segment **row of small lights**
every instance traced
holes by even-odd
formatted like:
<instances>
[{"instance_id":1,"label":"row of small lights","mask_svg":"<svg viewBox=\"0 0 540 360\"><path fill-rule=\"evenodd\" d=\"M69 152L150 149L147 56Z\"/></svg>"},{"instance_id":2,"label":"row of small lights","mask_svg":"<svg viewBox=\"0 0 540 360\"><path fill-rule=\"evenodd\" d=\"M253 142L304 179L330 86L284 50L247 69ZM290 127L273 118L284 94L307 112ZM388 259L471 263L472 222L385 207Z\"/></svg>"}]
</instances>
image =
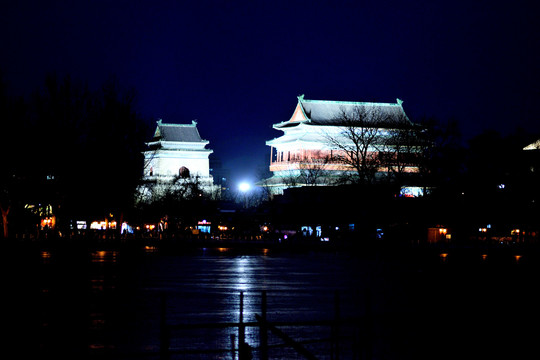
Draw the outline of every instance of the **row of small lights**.
<instances>
[{"instance_id":1,"label":"row of small lights","mask_svg":"<svg viewBox=\"0 0 540 360\"><path fill-rule=\"evenodd\" d=\"M448 253L442 253L438 256L444 261L446 261L449 255ZM522 255L515 255L513 256L516 262L519 262L522 257ZM488 255L486 254L481 254L481 259L483 260L487 260Z\"/></svg>"},{"instance_id":2,"label":"row of small lights","mask_svg":"<svg viewBox=\"0 0 540 360\"><path fill-rule=\"evenodd\" d=\"M491 224L489 224L485 227L482 227L477 230L481 233L487 233L488 230L491 229ZM525 234L525 231L522 232L520 229L513 229L510 231L511 235L518 235L521 233ZM449 229L443 228L439 228L439 234L444 235L449 235L451 234L447 234L448 230Z\"/></svg>"},{"instance_id":3,"label":"row of small lights","mask_svg":"<svg viewBox=\"0 0 540 360\"><path fill-rule=\"evenodd\" d=\"M117 224L114 220L110 222L106 220L104 221L95 221L90 224L90 229L97 230L112 229L116 229ZM239 191L243 193L248 193L251 189L251 184L247 182L241 182L238 186ZM50 227L52 220L46 217L46 220L42 220L42 226L49 225ZM155 225L151 224L149 225L145 225L146 230L150 230L150 231L155 229ZM137 227L137 230L140 230L140 227ZM228 230L226 228L219 230Z\"/></svg>"},{"instance_id":4,"label":"row of small lights","mask_svg":"<svg viewBox=\"0 0 540 360\"><path fill-rule=\"evenodd\" d=\"M114 261L116 258L117 252L113 251L98 251L91 254L94 260L102 261L107 255L112 255ZM51 253L47 251L42 251L40 256L44 259L51 259ZM157 248L153 246L145 246L145 250L152 252L157 250ZM440 253L440 258L444 261L446 261L449 255L448 253ZM523 255L513 255L516 262L520 261ZM481 260L487 260L488 254L481 254ZM228 251L228 248L219 248L218 251L223 252Z\"/></svg>"}]
</instances>

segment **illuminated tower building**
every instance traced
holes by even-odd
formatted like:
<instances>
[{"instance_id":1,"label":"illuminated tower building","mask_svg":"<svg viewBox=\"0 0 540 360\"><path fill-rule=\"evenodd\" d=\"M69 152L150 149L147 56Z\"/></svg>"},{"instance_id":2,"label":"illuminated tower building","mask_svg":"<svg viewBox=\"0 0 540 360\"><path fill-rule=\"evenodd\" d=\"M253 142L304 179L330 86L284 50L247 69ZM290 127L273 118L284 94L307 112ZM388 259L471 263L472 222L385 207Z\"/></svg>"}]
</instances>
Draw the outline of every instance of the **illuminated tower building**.
<instances>
[{"instance_id":1,"label":"illuminated tower building","mask_svg":"<svg viewBox=\"0 0 540 360\"><path fill-rule=\"evenodd\" d=\"M161 119L157 121L157 126L152 140L147 143L148 150L144 152L145 163L143 180L146 184L155 185L161 185L166 184L183 179L192 179L196 178L207 191L211 191L213 187L213 179L210 173L209 155L214 151L206 148L210 141L202 139L197 128L197 123L193 120L191 124L175 124L163 123Z\"/></svg>"},{"instance_id":2,"label":"illuminated tower building","mask_svg":"<svg viewBox=\"0 0 540 360\"><path fill-rule=\"evenodd\" d=\"M260 185L267 187L275 194L282 193L284 188L314 185L332 185L343 183L357 175L358 171L351 165L351 161L343 161L356 145L365 145L368 154L385 153L387 158L398 158L397 150L410 153L418 150L404 151L394 140L398 138L396 134L403 134L404 129L416 127L410 121L403 110L402 101L398 99L396 103L381 103L307 100L302 94L290 119L273 125L273 128L283 132L282 136L266 142L271 148L270 167L273 176ZM390 168L390 162L381 163L376 169L374 178L380 178L395 170L396 160ZM418 166L411 163L401 167L400 171L412 173L418 172ZM351 134L353 131L357 137L365 136L367 138L358 140L363 144L354 143ZM403 154L399 154L399 159L403 158ZM371 135L374 139L366 139Z\"/></svg>"}]
</instances>

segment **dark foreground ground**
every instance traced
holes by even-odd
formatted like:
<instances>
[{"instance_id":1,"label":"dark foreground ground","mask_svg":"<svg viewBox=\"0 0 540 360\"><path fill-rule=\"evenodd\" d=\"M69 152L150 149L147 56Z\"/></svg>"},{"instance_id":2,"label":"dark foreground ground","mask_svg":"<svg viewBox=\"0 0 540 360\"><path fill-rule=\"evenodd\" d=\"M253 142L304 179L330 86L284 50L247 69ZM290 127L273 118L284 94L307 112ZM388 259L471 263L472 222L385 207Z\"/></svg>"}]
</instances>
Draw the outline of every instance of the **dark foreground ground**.
<instances>
[{"instance_id":1,"label":"dark foreground ground","mask_svg":"<svg viewBox=\"0 0 540 360\"><path fill-rule=\"evenodd\" d=\"M344 251L332 249L289 249L238 246L233 248L162 247L159 242L140 242L128 244L84 244L6 243L2 258L4 328L8 331L3 351L21 356L69 355L75 358L159 358L160 295L166 294L168 299L169 322L237 321L237 295L241 290L253 298L265 289L275 300L268 314L275 318L286 319L309 313L320 318L332 318L332 299L336 289L341 293L342 315L357 319L358 325L342 330L349 340L343 340L340 358L404 359L489 358L527 359L540 357L540 293L539 288L540 252L538 246L510 245L472 246L388 247L382 246ZM187 356L179 353L171 358L232 358L233 354ZM283 352L274 351L269 358L303 358L293 351ZM336 353L314 348L316 358L336 358ZM258 305L246 310L246 321L252 321ZM313 304L326 302L320 310ZM254 359L261 355L254 350Z\"/></svg>"}]
</instances>

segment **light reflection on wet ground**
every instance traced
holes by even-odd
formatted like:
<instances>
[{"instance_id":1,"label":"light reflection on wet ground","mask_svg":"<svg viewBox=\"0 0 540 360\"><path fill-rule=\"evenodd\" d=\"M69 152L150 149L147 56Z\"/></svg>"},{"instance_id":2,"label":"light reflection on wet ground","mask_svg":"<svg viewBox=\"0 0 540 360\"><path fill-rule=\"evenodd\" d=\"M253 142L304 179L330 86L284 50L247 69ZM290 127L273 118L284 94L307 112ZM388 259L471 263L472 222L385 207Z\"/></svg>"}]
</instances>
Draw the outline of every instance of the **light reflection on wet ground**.
<instances>
[{"instance_id":1,"label":"light reflection on wet ground","mask_svg":"<svg viewBox=\"0 0 540 360\"><path fill-rule=\"evenodd\" d=\"M540 319L536 305L540 298L532 285L537 267L524 268L531 256L510 255L502 267L496 264L496 256L479 253L473 265L458 266L453 253L442 257L435 251L427 262L395 258L351 256L347 254L310 253L293 255L264 253L240 255L227 250L181 255L163 254L155 245L144 245L139 251L66 249L40 249L21 257L11 265L13 285L8 291L15 300L12 312L15 316L14 333L23 344L20 349L55 355L88 353L96 358L132 359L135 354L157 359L160 343L160 319L164 298L167 324L194 324L220 322L237 322L239 318L239 293L244 292L244 322L255 322L255 314L261 314L261 291L268 292L268 320L273 321L331 320L334 315L334 294L339 291L341 317L364 317L367 308L374 317L371 346L374 358L389 359L428 358L437 352L437 358L452 357L468 346L470 352L493 354L511 350L515 359L527 347L531 334L525 329ZM203 329L174 330L170 348L176 351L214 348L229 349L232 335L238 336L238 329L229 328L210 331ZM297 341L330 337L328 327L282 328ZM342 358L365 357L366 351L355 349L350 339L340 344ZM331 346L328 342L305 345L321 358L330 358ZM270 358L294 358L298 355L290 349L271 349ZM259 340L258 328L246 327L246 341L256 347ZM223 352L201 357L233 359L233 353ZM358 328L344 328L341 335L358 336ZM269 344L281 343L280 339L270 336ZM183 354L181 358L199 358Z\"/></svg>"},{"instance_id":2,"label":"light reflection on wet ground","mask_svg":"<svg viewBox=\"0 0 540 360\"><path fill-rule=\"evenodd\" d=\"M364 281L348 273L347 265L336 260L333 255L325 255L301 257L276 257L260 255L240 256L207 255L202 257L184 257L160 259L160 268L154 268L145 274L152 286L145 291L167 294L167 321L172 324L182 324L216 322L239 322L240 291L244 293L244 322L256 322L255 313L261 314L261 290L268 291L268 318L273 321L332 320L334 292L338 287L349 304L346 308L349 316L354 316L353 310L358 314L358 309L354 308L353 284ZM193 348L205 349L209 346L217 348L230 348L230 335L237 335L238 329L226 329L212 332L212 339L203 336L203 330L195 330L196 336L192 336L194 331L176 331L176 341L172 341L172 348L178 349ZM330 336L329 327L325 329L288 329L292 336L299 339L307 336L316 339ZM258 347L259 335L257 327L246 327L246 342ZM323 343L323 348L328 355L328 343ZM281 355L290 354L290 350L281 350ZM271 343L282 343L277 339L271 339Z\"/></svg>"}]
</instances>

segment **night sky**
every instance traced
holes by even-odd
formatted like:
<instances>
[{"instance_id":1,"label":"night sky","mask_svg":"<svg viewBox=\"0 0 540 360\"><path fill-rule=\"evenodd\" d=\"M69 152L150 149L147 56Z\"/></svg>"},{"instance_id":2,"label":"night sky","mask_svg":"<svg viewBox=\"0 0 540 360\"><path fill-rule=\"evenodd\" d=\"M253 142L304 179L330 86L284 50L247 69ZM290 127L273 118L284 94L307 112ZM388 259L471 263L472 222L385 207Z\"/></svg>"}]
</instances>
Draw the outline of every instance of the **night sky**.
<instances>
[{"instance_id":1,"label":"night sky","mask_svg":"<svg viewBox=\"0 0 540 360\"><path fill-rule=\"evenodd\" d=\"M290 119L300 93L308 99L394 102L400 97L411 120L432 116L442 121L457 119L466 138L490 128L509 134L519 126L530 132L540 132L536 104L540 98L540 70L538 15L533 6L534 2L452 1L376 1L138 1L11 1L0 6L0 70L8 87L15 95L26 95L43 85L46 74L54 72L61 76L68 74L95 87L114 74L123 85L137 89L138 111L152 123L160 117L165 122L189 123L197 118L201 136L211 142L209 146L231 171L234 178L253 177L270 153L264 142L280 135L271 125Z\"/></svg>"}]
</instances>

